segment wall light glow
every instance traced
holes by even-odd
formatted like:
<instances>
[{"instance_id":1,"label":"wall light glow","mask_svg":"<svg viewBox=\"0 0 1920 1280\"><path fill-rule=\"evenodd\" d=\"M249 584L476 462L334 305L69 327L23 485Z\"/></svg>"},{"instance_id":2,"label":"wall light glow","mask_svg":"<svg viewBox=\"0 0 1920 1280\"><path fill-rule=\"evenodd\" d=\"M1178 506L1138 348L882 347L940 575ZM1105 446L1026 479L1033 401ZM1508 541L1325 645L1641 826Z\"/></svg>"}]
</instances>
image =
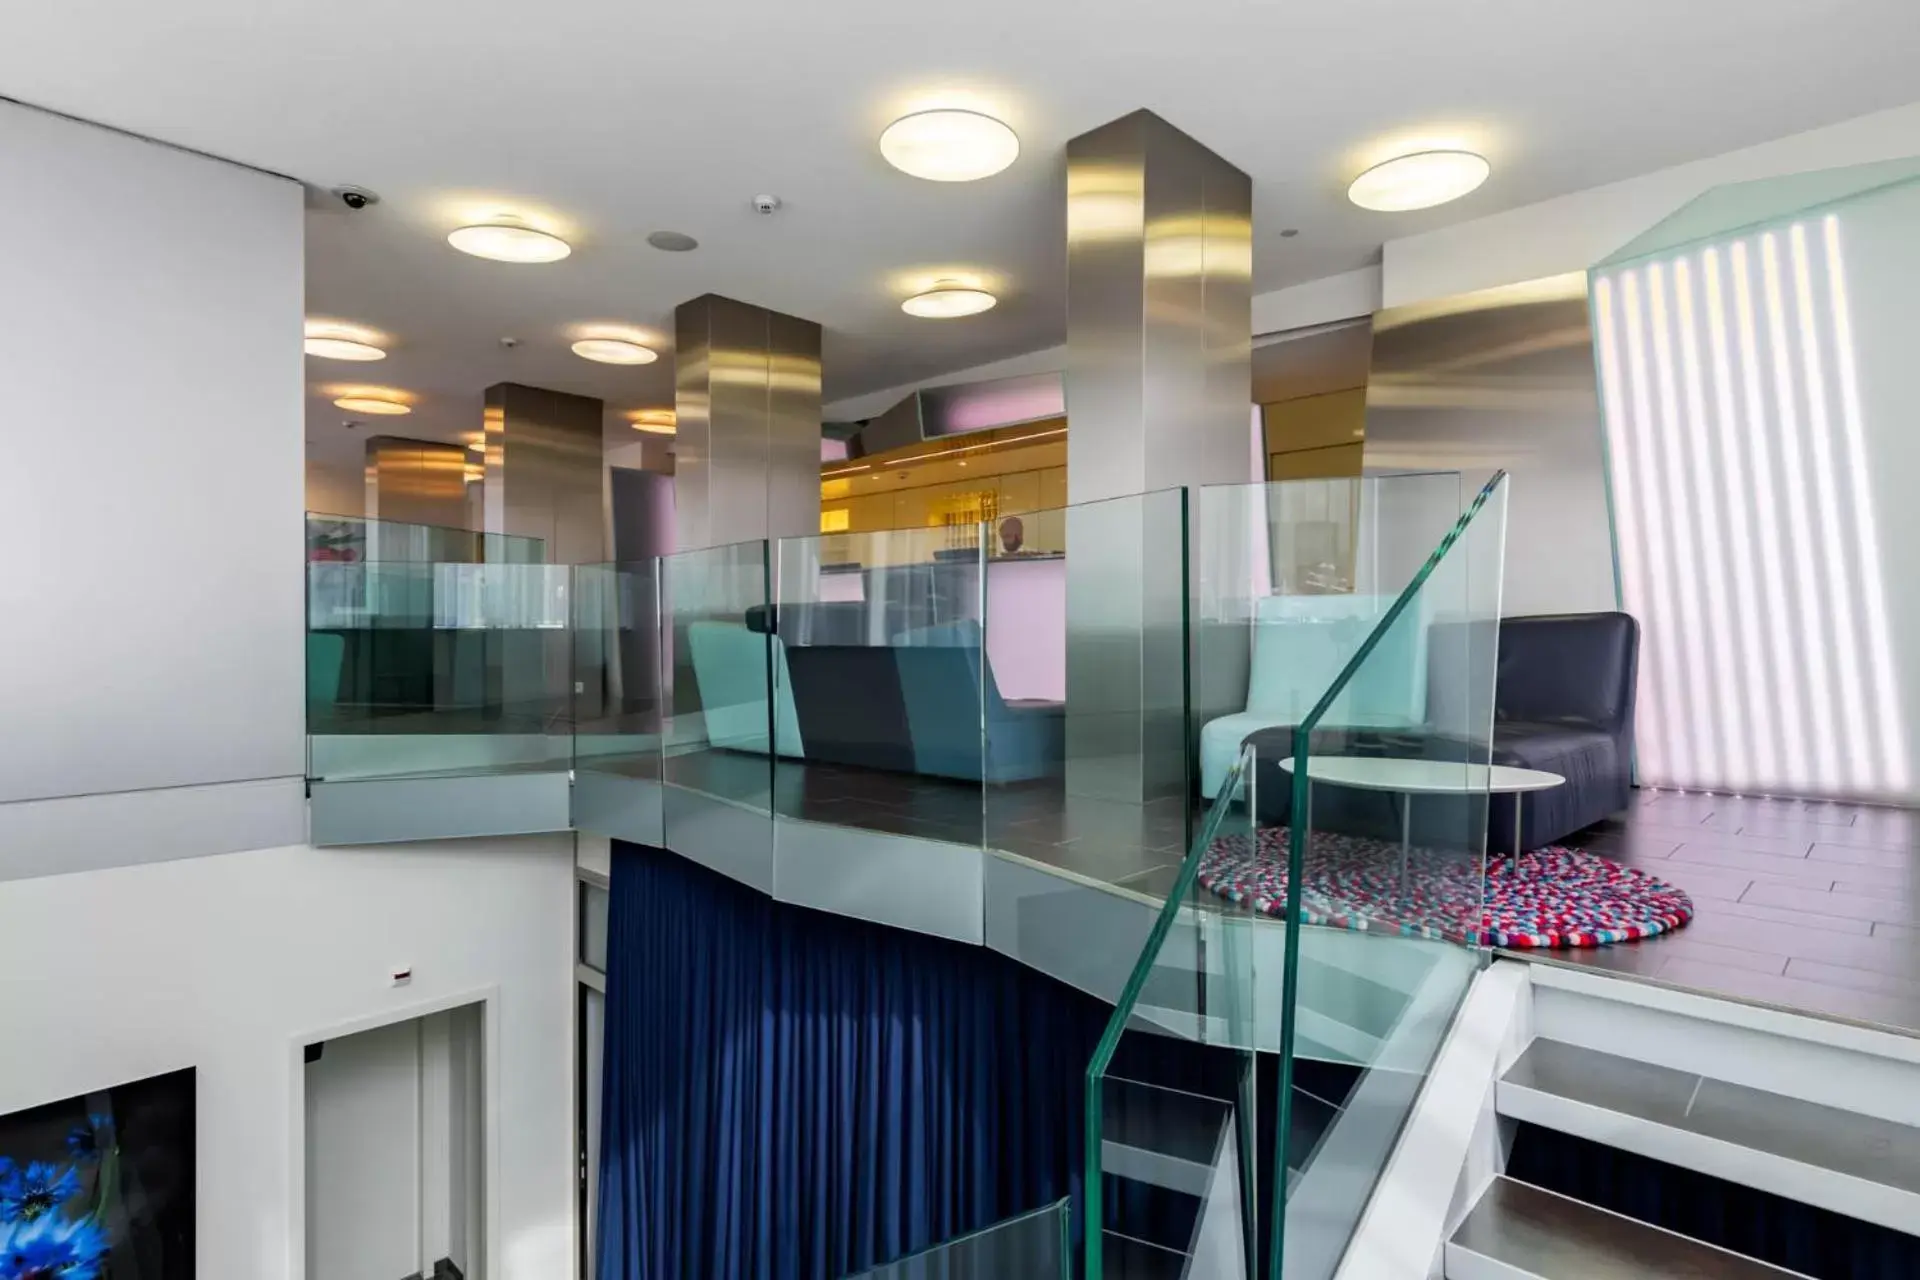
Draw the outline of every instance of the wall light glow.
<instances>
[{"instance_id":1,"label":"wall light glow","mask_svg":"<svg viewBox=\"0 0 1920 1280\"><path fill-rule=\"evenodd\" d=\"M1647 785L1711 791L1868 798L1897 798L1911 785L1872 492L1838 214L1596 273L1592 294L1623 603L1643 624L1638 749L1641 778Z\"/></svg>"}]
</instances>

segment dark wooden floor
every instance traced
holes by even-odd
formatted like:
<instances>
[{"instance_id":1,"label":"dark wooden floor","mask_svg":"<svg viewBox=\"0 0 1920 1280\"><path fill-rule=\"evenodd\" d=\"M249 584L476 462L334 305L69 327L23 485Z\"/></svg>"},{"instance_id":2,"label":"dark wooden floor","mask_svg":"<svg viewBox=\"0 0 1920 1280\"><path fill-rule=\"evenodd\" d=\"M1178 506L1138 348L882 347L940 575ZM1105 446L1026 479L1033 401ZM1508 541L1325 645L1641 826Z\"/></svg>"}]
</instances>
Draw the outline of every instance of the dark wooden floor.
<instances>
[{"instance_id":1,"label":"dark wooden floor","mask_svg":"<svg viewBox=\"0 0 1920 1280\"><path fill-rule=\"evenodd\" d=\"M1642 790L1627 813L1566 841L1644 868L1689 892L1697 908L1694 920L1675 933L1640 942L1536 957L1651 978L1672 985L1920 1034L1920 812L1850 805Z\"/></svg>"}]
</instances>

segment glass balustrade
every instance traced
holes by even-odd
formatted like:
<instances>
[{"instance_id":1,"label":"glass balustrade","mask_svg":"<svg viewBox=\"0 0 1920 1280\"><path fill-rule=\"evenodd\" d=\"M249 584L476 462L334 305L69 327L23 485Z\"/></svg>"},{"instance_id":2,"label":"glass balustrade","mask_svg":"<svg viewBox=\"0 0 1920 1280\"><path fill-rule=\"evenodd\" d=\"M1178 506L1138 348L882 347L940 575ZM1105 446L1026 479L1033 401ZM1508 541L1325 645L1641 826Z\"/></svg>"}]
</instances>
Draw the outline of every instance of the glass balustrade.
<instances>
[{"instance_id":1,"label":"glass balustrade","mask_svg":"<svg viewBox=\"0 0 1920 1280\"><path fill-rule=\"evenodd\" d=\"M900 1259L850 1276L846 1280L1071 1280L1070 1200L1062 1200Z\"/></svg>"},{"instance_id":2,"label":"glass balustrade","mask_svg":"<svg viewBox=\"0 0 1920 1280\"><path fill-rule=\"evenodd\" d=\"M983 711L994 674L981 655L986 613L983 525L969 524L781 539L775 549L774 607L768 612L774 654L776 766L775 803L783 847L799 848L812 834L802 824L824 824L979 849L983 782L1002 763L983 733Z\"/></svg>"},{"instance_id":3,"label":"glass balustrade","mask_svg":"<svg viewBox=\"0 0 1920 1280\"><path fill-rule=\"evenodd\" d=\"M1460 1004L1484 960L1489 798L1508 803L1513 778L1492 767L1492 726L1506 498L1503 472L1481 489L1395 594L1379 594L1363 628L1315 638L1319 654L1338 669L1293 723L1250 738L1257 796L1254 839L1210 852L1201 880L1254 901L1280 918L1256 960L1264 979L1279 974L1280 1084L1276 1131L1284 1139L1284 1165L1272 1168L1269 1254L1287 1280L1331 1280ZM1446 497L1426 507L1411 501L1381 502L1358 543L1359 562L1399 563L1425 537L1424 511L1445 509ZM1457 477L1380 479L1395 494L1409 485L1421 492L1457 483ZM1499 874L1525 874L1508 859Z\"/></svg>"},{"instance_id":4,"label":"glass balustrade","mask_svg":"<svg viewBox=\"0 0 1920 1280\"><path fill-rule=\"evenodd\" d=\"M1132 966L1086 1074L1085 1277L1139 1275L1252 1275L1257 1265L1263 1177L1261 1107L1272 1103L1276 1059L1257 1052L1255 1029L1260 1006L1252 907L1208 894L1197 880L1203 857L1219 843L1251 840L1253 816L1251 756L1231 761Z\"/></svg>"},{"instance_id":5,"label":"glass balustrade","mask_svg":"<svg viewBox=\"0 0 1920 1280\"><path fill-rule=\"evenodd\" d=\"M663 736L667 720L666 645L662 630L660 561L627 564L611 563L575 567L573 594L573 767L572 822L576 828L657 847L665 843L663 794L660 787Z\"/></svg>"},{"instance_id":6,"label":"glass balustrade","mask_svg":"<svg viewBox=\"0 0 1920 1280\"><path fill-rule=\"evenodd\" d=\"M1251 1275L1331 1278L1453 1015L1480 964L1488 802L1508 802L1491 767L1491 720L1506 488L1503 476L1470 495L1456 473L1169 490L981 523L744 543L629 564L567 566L469 561L490 550L428 533L332 530L309 550L308 705L316 842L574 828L666 847L787 900L982 942L1116 1005L1087 1079L1086 1275L1127 1274L1137 1265L1230 1266ZM960 1276L1066 1254L1055 1206L870 1273ZM493 789L527 777L560 783L560 806ZM429 796L379 788L451 781L477 789ZM449 559L363 559L372 545Z\"/></svg>"}]
</instances>

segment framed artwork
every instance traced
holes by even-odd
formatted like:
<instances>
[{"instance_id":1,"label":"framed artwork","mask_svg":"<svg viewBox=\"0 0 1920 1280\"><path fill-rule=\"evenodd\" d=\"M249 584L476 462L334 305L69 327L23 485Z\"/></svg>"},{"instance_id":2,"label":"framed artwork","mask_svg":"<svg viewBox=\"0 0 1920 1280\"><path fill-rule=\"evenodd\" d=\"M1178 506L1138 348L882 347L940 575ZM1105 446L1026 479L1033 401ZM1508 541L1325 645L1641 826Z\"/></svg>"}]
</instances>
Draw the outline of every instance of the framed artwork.
<instances>
[{"instance_id":1,"label":"framed artwork","mask_svg":"<svg viewBox=\"0 0 1920 1280\"><path fill-rule=\"evenodd\" d=\"M195 1072L185 1069L0 1116L0 1280L191 1280L194 1275Z\"/></svg>"}]
</instances>

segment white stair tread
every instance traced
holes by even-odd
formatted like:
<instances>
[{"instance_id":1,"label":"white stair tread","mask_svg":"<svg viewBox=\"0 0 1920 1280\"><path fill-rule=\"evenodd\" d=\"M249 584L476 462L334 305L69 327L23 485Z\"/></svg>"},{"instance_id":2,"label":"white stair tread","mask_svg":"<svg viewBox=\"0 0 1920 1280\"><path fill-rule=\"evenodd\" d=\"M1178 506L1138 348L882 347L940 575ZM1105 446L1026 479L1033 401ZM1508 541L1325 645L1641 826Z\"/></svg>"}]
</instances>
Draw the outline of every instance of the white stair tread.
<instances>
[{"instance_id":1,"label":"white stair tread","mask_svg":"<svg viewBox=\"0 0 1920 1280\"><path fill-rule=\"evenodd\" d=\"M1503 1176L1494 1180L1446 1246L1446 1280L1786 1280L1800 1275Z\"/></svg>"},{"instance_id":2,"label":"white stair tread","mask_svg":"<svg viewBox=\"0 0 1920 1280\"><path fill-rule=\"evenodd\" d=\"M1856 1113L1550 1040L1536 1039L1500 1081L1496 1094L1499 1113L1899 1230L1912 1231L1920 1219L1920 1130Z\"/></svg>"}]
</instances>

